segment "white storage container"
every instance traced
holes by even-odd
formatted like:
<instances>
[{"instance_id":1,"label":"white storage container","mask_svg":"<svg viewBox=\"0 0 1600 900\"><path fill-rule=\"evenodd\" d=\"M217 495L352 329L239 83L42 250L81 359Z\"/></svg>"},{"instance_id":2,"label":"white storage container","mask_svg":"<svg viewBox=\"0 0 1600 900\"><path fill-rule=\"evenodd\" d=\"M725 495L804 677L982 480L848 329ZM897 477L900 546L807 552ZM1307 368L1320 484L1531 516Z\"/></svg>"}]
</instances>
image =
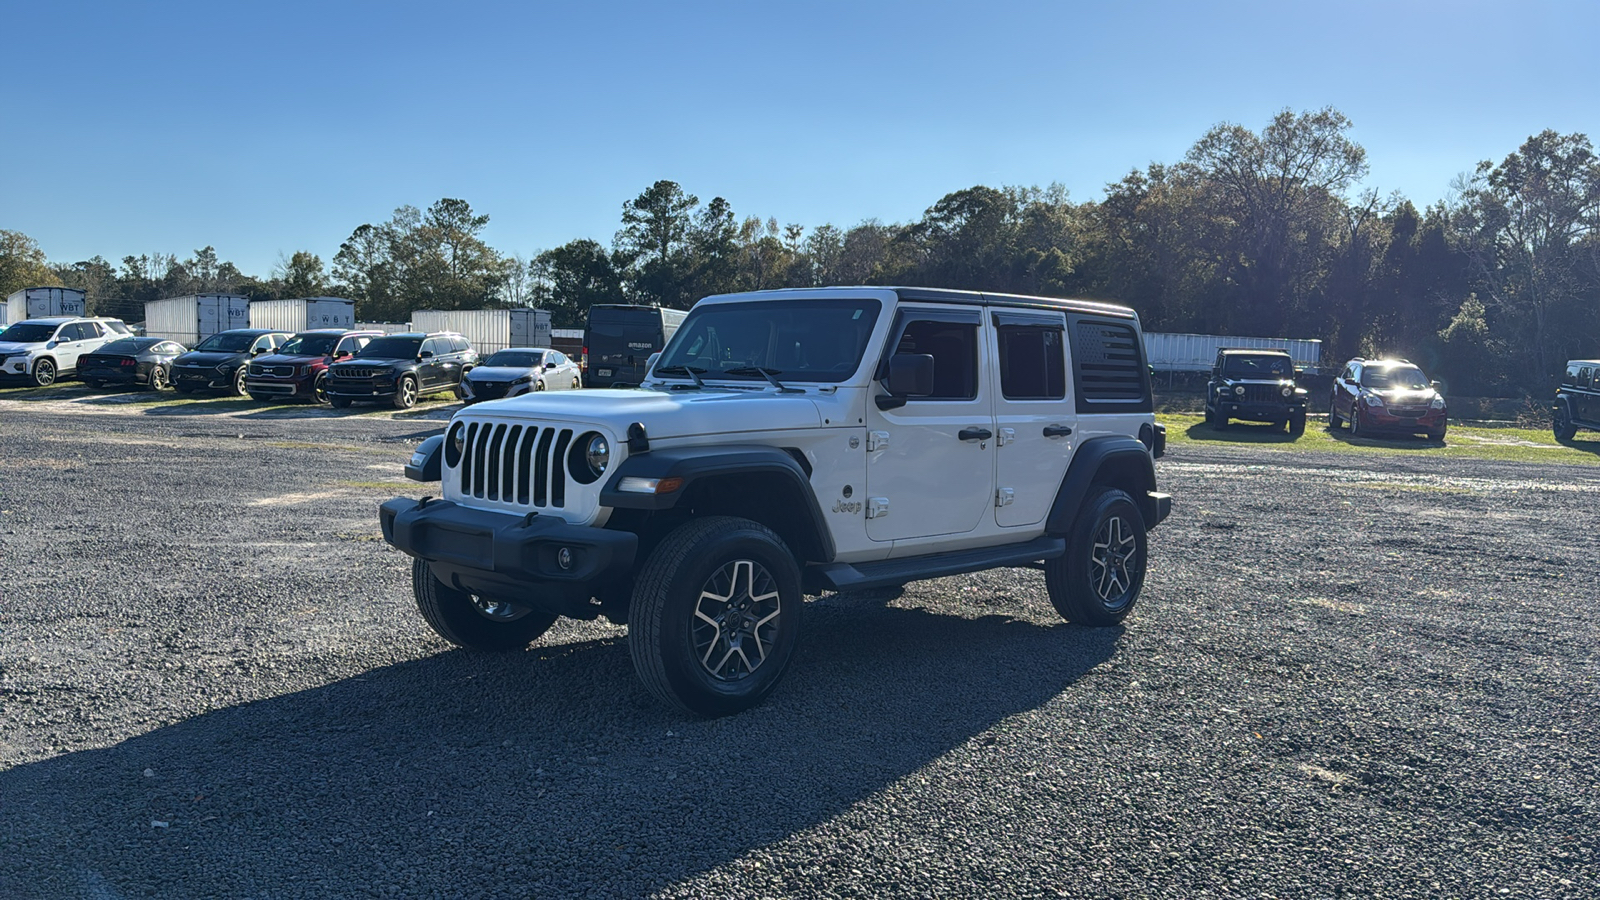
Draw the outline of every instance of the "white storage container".
<instances>
[{"instance_id":1,"label":"white storage container","mask_svg":"<svg viewBox=\"0 0 1600 900\"><path fill-rule=\"evenodd\" d=\"M314 329L335 328L351 329L355 326L354 300L332 297L290 298L289 299L252 301L249 305L249 327L292 333Z\"/></svg>"},{"instance_id":2,"label":"white storage container","mask_svg":"<svg viewBox=\"0 0 1600 900\"><path fill-rule=\"evenodd\" d=\"M167 298L145 303L145 327L147 336L176 341L191 346L221 331L249 327L249 299L245 296L225 294L202 294Z\"/></svg>"},{"instance_id":3,"label":"white storage container","mask_svg":"<svg viewBox=\"0 0 1600 900\"><path fill-rule=\"evenodd\" d=\"M1320 364L1321 339L1295 339L1145 332L1144 337L1147 361L1157 372L1209 372L1214 364L1218 350L1226 348L1251 349L1280 349L1288 351L1297 366L1316 366Z\"/></svg>"},{"instance_id":4,"label":"white storage container","mask_svg":"<svg viewBox=\"0 0 1600 900\"><path fill-rule=\"evenodd\" d=\"M387 334L405 333L413 330L410 323L386 323L358 322L353 326L356 331L375 331Z\"/></svg>"},{"instance_id":5,"label":"white storage container","mask_svg":"<svg viewBox=\"0 0 1600 900\"><path fill-rule=\"evenodd\" d=\"M419 332L454 332L465 336L480 355L485 355L510 347L551 347L551 316L547 310L518 308L483 310L415 310L412 319L413 330Z\"/></svg>"},{"instance_id":6,"label":"white storage container","mask_svg":"<svg viewBox=\"0 0 1600 900\"><path fill-rule=\"evenodd\" d=\"M83 290L55 287L34 287L20 290L9 295L6 305L6 314L0 321L14 323L33 318L69 316L84 316L86 308L86 294Z\"/></svg>"}]
</instances>

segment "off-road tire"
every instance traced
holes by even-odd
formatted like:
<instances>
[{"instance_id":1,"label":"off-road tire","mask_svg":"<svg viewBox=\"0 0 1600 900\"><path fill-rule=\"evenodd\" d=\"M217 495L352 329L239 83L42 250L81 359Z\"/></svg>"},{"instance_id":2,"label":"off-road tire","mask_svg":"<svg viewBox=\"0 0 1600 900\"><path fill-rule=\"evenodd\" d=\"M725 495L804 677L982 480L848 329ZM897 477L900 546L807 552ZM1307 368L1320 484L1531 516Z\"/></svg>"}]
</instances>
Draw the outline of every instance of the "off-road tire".
<instances>
[{"instance_id":1,"label":"off-road tire","mask_svg":"<svg viewBox=\"0 0 1600 900\"><path fill-rule=\"evenodd\" d=\"M1574 439L1577 429L1572 423L1570 413L1566 404L1562 402L1553 417L1553 436L1560 442L1567 442Z\"/></svg>"},{"instance_id":2,"label":"off-road tire","mask_svg":"<svg viewBox=\"0 0 1600 900\"><path fill-rule=\"evenodd\" d=\"M1070 531L1066 554L1046 562L1045 577L1049 599L1063 618L1072 623L1093 626L1118 625L1131 611L1141 589L1148 558L1146 529L1141 512L1131 496L1115 487L1099 486L1087 496Z\"/></svg>"},{"instance_id":3,"label":"off-road tire","mask_svg":"<svg viewBox=\"0 0 1600 900\"><path fill-rule=\"evenodd\" d=\"M58 370L54 360L43 358L36 361L31 377L32 383L38 387L46 387L55 383L58 379Z\"/></svg>"},{"instance_id":4,"label":"off-road tire","mask_svg":"<svg viewBox=\"0 0 1600 900\"><path fill-rule=\"evenodd\" d=\"M794 654L800 623L802 596L798 564L779 536L765 526L743 518L718 516L692 520L671 531L654 549L637 575L628 615L629 647L636 671L649 692L665 704L692 715L711 717L733 714L758 705L776 687ZM744 622L738 643L749 639L758 656L745 672L735 671L752 662L749 653L736 650L724 637L725 615ZM718 599L717 589L728 591L727 604Z\"/></svg>"},{"instance_id":5,"label":"off-road tire","mask_svg":"<svg viewBox=\"0 0 1600 900\"><path fill-rule=\"evenodd\" d=\"M415 376L406 375L397 380L394 394L392 395L391 402L394 408L402 410L411 409L417 405L419 390Z\"/></svg>"},{"instance_id":6,"label":"off-road tire","mask_svg":"<svg viewBox=\"0 0 1600 900\"><path fill-rule=\"evenodd\" d=\"M1204 411L1204 421L1207 426L1215 426L1216 415L1214 411L1208 406Z\"/></svg>"},{"instance_id":7,"label":"off-road tire","mask_svg":"<svg viewBox=\"0 0 1600 900\"><path fill-rule=\"evenodd\" d=\"M1292 437L1298 437L1304 434L1306 423L1306 413L1302 410L1291 415L1287 424L1287 428L1288 434Z\"/></svg>"},{"instance_id":8,"label":"off-road tire","mask_svg":"<svg viewBox=\"0 0 1600 900\"><path fill-rule=\"evenodd\" d=\"M422 616L438 635L451 643L468 649L488 651L509 651L522 649L547 632L559 616L555 614L483 599L445 584L435 577L427 561L413 559L413 586L415 599ZM481 610L480 603L491 608L512 606L512 617L497 618Z\"/></svg>"}]
</instances>

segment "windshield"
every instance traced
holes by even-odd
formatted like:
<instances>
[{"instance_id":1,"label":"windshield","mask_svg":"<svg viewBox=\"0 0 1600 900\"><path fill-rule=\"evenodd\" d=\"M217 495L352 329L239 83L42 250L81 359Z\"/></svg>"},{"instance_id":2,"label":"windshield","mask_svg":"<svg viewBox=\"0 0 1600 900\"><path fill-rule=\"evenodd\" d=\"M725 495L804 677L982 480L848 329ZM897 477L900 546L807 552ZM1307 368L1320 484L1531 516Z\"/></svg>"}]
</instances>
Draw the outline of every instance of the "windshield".
<instances>
[{"instance_id":1,"label":"windshield","mask_svg":"<svg viewBox=\"0 0 1600 900\"><path fill-rule=\"evenodd\" d=\"M278 349L277 353L286 355L329 356L332 352L342 335L334 334L309 333L296 335Z\"/></svg>"},{"instance_id":2,"label":"windshield","mask_svg":"<svg viewBox=\"0 0 1600 900\"><path fill-rule=\"evenodd\" d=\"M1397 389L1420 390L1430 388L1430 383L1421 370L1413 366L1394 366L1379 368L1368 367L1362 371L1362 384L1366 387L1378 389Z\"/></svg>"},{"instance_id":3,"label":"windshield","mask_svg":"<svg viewBox=\"0 0 1600 900\"><path fill-rule=\"evenodd\" d=\"M423 338L419 337L381 337L375 339L355 355L362 358L401 359L413 359L418 357Z\"/></svg>"},{"instance_id":4,"label":"windshield","mask_svg":"<svg viewBox=\"0 0 1600 900\"><path fill-rule=\"evenodd\" d=\"M1292 363L1288 357L1276 355L1247 356L1243 355L1225 355L1223 365L1223 377L1242 378L1281 379L1292 377Z\"/></svg>"},{"instance_id":5,"label":"windshield","mask_svg":"<svg viewBox=\"0 0 1600 900\"><path fill-rule=\"evenodd\" d=\"M235 353L247 351L252 345L259 335L253 333L221 332L206 339L196 346L196 351L219 352L230 352Z\"/></svg>"},{"instance_id":6,"label":"windshield","mask_svg":"<svg viewBox=\"0 0 1600 900\"><path fill-rule=\"evenodd\" d=\"M49 341L59 326L33 323L18 323L0 332L0 341L7 341L23 343L32 343Z\"/></svg>"},{"instance_id":7,"label":"windshield","mask_svg":"<svg viewBox=\"0 0 1600 900\"><path fill-rule=\"evenodd\" d=\"M493 354L481 365L500 367L532 368L542 365L543 354L524 351L504 350Z\"/></svg>"},{"instance_id":8,"label":"windshield","mask_svg":"<svg viewBox=\"0 0 1600 900\"><path fill-rule=\"evenodd\" d=\"M752 368L765 368L785 381L842 382L857 370L881 307L878 300L806 300L710 304L692 310L656 365L655 372L674 366L685 366L704 371L704 377L764 381L764 376Z\"/></svg>"},{"instance_id":9,"label":"windshield","mask_svg":"<svg viewBox=\"0 0 1600 900\"><path fill-rule=\"evenodd\" d=\"M102 346L97 352L103 354L111 355L118 354L136 354L162 341L161 339L141 338L123 338L108 343Z\"/></svg>"}]
</instances>

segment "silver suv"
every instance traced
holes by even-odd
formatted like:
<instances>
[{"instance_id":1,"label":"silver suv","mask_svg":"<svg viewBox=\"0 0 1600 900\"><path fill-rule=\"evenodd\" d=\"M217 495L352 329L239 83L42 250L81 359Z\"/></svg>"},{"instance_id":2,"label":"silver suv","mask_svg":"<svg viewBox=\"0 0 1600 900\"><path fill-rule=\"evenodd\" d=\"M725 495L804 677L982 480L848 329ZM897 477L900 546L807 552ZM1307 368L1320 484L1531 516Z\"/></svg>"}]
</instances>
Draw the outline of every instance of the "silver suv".
<instances>
[{"instance_id":1,"label":"silver suv","mask_svg":"<svg viewBox=\"0 0 1600 900\"><path fill-rule=\"evenodd\" d=\"M1146 532L1168 516L1171 500L1156 490L1153 460L1164 452L1164 428L1156 423L1138 318L1129 308L1092 302L909 288L831 288L714 296L695 305L638 388L533 394L466 407L414 454L406 473L417 480L442 480L442 499L392 499L379 512L385 539L413 557L413 592L423 617L444 639L472 649L516 649L538 638L562 615L627 623L635 671L657 698L692 715L723 715L756 705L775 687L793 656L805 594L900 587L908 582L1001 567L1041 568L1048 597L1065 619L1087 625L1114 625L1126 618L1141 590L1146 568Z\"/></svg>"},{"instance_id":2,"label":"silver suv","mask_svg":"<svg viewBox=\"0 0 1600 900\"><path fill-rule=\"evenodd\" d=\"M113 340L131 336L131 331L120 319L99 317L51 317L22 320L0 331L0 375L8 379L26 379L36 386L49 386L59 378L76 372L78 357L93 352Z\"/></svg>"}]
</instances>

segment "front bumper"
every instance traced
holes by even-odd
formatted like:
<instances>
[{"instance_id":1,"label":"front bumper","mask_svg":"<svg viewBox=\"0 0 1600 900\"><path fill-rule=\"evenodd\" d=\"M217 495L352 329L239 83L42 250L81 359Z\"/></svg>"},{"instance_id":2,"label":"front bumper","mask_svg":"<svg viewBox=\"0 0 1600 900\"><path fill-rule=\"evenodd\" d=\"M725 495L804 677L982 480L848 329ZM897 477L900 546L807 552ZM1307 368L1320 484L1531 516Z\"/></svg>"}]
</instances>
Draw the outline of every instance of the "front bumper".
<instances>
[{"instance_id":1,"label":"front bumper","mask_svg":"<svg viewBox=\"0 0 1600 900\"><path fill-rule=\"evenodd\" d=\"M1303 402L1264 403L1258 402L1223 400L1217 402L1215 407L1219 414L1236 419L1261 422L1283 422L1296 415L1303 415L1307 405Z\"/></svg>"},{"instance_id":2,"label":"front bumper","mask_svg":"<svg viewBox=\"0 0 1600 900\"><path fill-rule=\"evenodd\" d=\"M297 379L275 379L246 377L246 390L253 394L268 395L289 398L299 398L310 397L314 395L311 378Z\"/></svg>"},{"instance_id":3,"label":"front bumper","mask_svg":"<svg viewBox=\"0 0 1600 900\"><path fill-rule=\"evenodd\" d=\"M1447 409L1430 409L1420 415L1399 415L1387 408L1366 406L1361 413L1361 424L1373 430L1385 430L1405 432L1437 431L1444 428L1447 422Z\"/></svg>"},{"instance_id":4,"label":"front bumper","mask_svg":"<svg viewBox=\"0 0 1600 900\"><path fill-rule=\"evenodd\" d=\"M231 388L233 377L237 369L231 369L225 372L220 372L214 367L195 368L174 366L169 373L173 384L191 388Z\"/></svg>"},{"instance_id":5,"label":"front bumper","mask_svg":"<svg viewBox=\"0 0 1600 900\"><path fill-rule=\"evenodd\" d=\"M438 579L460 590L513 600L522 599L551 607L549 593L587 598L593 585L633 567L638 545L637 534L595 527L572 525L554 516L516 515L468 508L451 501L395 498L380 505L380 523L385 541L409 555L427 561Z\"/></svg>"}]
</instances>

